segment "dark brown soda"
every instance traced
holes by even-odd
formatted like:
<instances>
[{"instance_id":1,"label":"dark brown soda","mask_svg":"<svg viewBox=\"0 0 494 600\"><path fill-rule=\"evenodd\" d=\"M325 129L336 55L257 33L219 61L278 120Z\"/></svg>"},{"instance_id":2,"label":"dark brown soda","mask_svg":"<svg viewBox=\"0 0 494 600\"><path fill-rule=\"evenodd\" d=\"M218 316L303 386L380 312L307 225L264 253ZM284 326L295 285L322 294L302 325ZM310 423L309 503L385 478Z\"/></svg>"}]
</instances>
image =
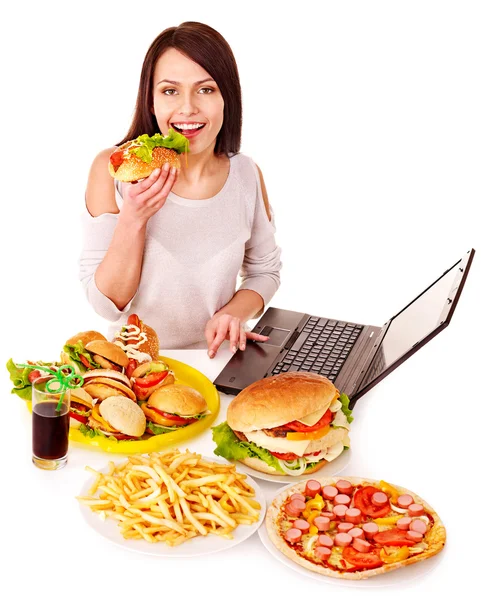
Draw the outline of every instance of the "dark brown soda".
<instances>
[{"instance_id":1,"label":"dark brown soda","mask_svg":"<svg viewBox=\"0 0 494 600\"><path fill-rule=\"evenodd\" d=\"M68 449L68 436L70 419L70 415L66 404L62 403L60 412L55 411L59 402L41 402L35 405L33 409L32 433L33 433L33 455L42 459L57 459L66 456Z\"/></svg>"}]
</instances>

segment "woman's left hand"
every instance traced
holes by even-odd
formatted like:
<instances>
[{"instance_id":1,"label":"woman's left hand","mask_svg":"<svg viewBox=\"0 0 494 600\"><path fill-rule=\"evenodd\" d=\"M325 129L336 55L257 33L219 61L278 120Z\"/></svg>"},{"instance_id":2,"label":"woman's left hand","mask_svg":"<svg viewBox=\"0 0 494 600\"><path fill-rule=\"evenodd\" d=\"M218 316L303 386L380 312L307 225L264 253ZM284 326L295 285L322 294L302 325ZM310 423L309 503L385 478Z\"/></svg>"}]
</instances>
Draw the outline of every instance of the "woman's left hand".
<instances>
[{"instance_id":1,"label":"woman's left hand","mask_svg":"<svg viewBox=\"0 0 494 600\"><path fill-rule=\"evenodd\" d=\"M263 342L269 339L269 337L244 330L244 323L238 318L224 312L223 314L213 316L206 325L205 335L208 345L208 354L210 358L214 358L219 347L225 339L229 339L231 352L234 353L239 349L243 351L246 347L246 340L249 339Z\"/></svg>"}]
</instances>

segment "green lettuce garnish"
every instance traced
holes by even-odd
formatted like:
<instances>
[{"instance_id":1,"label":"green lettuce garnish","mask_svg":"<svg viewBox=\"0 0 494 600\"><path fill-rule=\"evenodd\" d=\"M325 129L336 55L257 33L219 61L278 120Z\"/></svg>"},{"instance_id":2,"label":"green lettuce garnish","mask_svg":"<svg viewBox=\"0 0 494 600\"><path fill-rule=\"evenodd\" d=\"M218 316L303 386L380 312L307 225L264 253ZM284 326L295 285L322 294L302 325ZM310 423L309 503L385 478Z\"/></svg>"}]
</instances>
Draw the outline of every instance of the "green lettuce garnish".
<instances>
[{"instance_id":1,"label":"green lettuce garnish","mask_svg":"<svg viewBox=\"0 0 494 600\"><path fill-rule=\"evenodd\" d=\"M77 342L76 344L70 345L65 345L62 350L79 366L82 372L85 372L87 369L81 361L80 358L81 355L85 357L89 364L95 368L100 368L100 365L93 360L91 354L86 350L81 342Z\"/></svg>"},{"instance_id":2,"label":"green lettuce garnish","mask_svg":"<svg viewBox=\"0 0 494 600\"><path fill-rule=\"evenodd\" d=\"M184 136L170 127L167 137L157 133L152 136L145 134L138 137L136 141L141 145L137 147L131 147L129 151L148 164L152 161L152 153L154 148L159 147L163 147L175 150L178 154L190 151L189 150L189 140Z\"/></svg>"},{"instance_id":3,"label":"green lettuce garnish","mask_svg":"<svg viewBox=\"0 0 494 600\"><path fill-rule=\"evenodd\" d=\"M79 431L85 436L90 438L94 438L95 436L99 436L103 435L96 430L82 423L79 427Z\"/></svg>"},{"instance_id":4,"label":"green lettuce garnish","mask_svg":"<svg viewBox=\"0 0 494 600\"><path fill-rule=\"evenodd\" d=\"M174 430L178 428L178 426L170 426L172 427L165 426L161 426L151 422L152 421L148 421L147 423L147 427L154 435L158 435L162 434L167 433Z\"/></svg>"},{"instance_id":5,"label":"green lettuce garnish","mask_svg":"<svg viewBox=\"0 0 494 600\"><path fill-rule=\"evenodd\" d=\"M342 404L342 408L341 409L347 418L348 423L351 423L354 419L352 415L352 411L350 410L349 405L350 400L346 394L342 393L339 399Z\"/></svg>"},{"instance_id":6,"label":"green lettuce garnish","mask_svg":"<svg viewBox=\"0 0 494 600\"><path fill-rule=\"evenodd\" d=\"M32 385L29 379L29 375L32 371L37 370L37 366L43 366L50 367L55 363L48 363L40 361L30 367L18 368L11 358L6 364L6 367L10 375L10 379L15 387L11 391L11 393L15 394L22 399L28 401L32 400Z\"/></svg>"},{"instance_id":7,"label":"green lettuce garnish","mask_svg":"<svg viewBox=\"0 0 494 600\"><path fill-rule=\"evenodd\" d=\"M285 474L278 461L268 450L261 448L252 442L245 442L240 440L226 422L212 428L214 442L218 445L214 452L215 454L230 460L242 460L248 457L254 457L262 460L282 474Z\"/></svg>"},{"instance_id":8,"label":"green lettuce garnish","mask_svg":"<svg viewBox=\"0 0 494 600\"><path fill-rule=\"evenodd\" d=\"M121 441L116 438L117 437L111 436L106 436L100 432L96 429L94 429L84 424L80 424L79 431L85 436L91 438L98 436L104 437L110 440L118 442Z\"/></svg>"}]
</instances>

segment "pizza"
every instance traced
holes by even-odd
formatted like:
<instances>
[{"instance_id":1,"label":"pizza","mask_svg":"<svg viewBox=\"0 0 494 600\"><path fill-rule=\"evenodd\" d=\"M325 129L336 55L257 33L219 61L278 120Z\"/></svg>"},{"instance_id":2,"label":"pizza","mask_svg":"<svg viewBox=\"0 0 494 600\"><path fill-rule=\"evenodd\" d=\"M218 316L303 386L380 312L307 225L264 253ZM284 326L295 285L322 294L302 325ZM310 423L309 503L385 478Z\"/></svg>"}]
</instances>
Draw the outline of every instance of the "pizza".
<instances>
[{"instance_id":1,"label":"pizza","mask_svg":"<svg viewBox=\"0 0 494 600\"><path fill-rule=\"evenodd\" d=\"M350 477L344 479L334 478L323 478L306 480L288 488L276 497L266 513L266 524L269 537L278 550L295 562L308 569L326 576L347 579L364 579L416 563L437 554L444 546L446 539L445 528L436 512L420 497L405 488L382 481Z\"/></svg>"}]
</instances>

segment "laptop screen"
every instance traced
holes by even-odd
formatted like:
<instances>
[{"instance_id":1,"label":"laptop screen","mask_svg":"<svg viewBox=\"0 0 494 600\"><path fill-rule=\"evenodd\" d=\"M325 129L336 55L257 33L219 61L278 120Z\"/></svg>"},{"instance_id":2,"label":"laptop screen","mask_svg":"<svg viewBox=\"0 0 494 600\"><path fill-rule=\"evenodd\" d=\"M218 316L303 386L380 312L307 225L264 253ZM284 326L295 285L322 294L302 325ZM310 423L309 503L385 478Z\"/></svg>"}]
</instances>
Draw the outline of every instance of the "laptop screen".
<instances>
[{"instance_id":1,"label":"laptop screen","mask_svg":"<svg viewBox=\"0 0 494 600\"><path fill-rule=\"evenodd\" d=\"M370 364L362 381L354 395L361 395L362 391L372 385L417 350L432 337L448 324L461 291L462 284L466 276L472 251L447 271L435 282L413 301L382 327L385 332L375 355Z\"/></svg>"}]
</instances>

